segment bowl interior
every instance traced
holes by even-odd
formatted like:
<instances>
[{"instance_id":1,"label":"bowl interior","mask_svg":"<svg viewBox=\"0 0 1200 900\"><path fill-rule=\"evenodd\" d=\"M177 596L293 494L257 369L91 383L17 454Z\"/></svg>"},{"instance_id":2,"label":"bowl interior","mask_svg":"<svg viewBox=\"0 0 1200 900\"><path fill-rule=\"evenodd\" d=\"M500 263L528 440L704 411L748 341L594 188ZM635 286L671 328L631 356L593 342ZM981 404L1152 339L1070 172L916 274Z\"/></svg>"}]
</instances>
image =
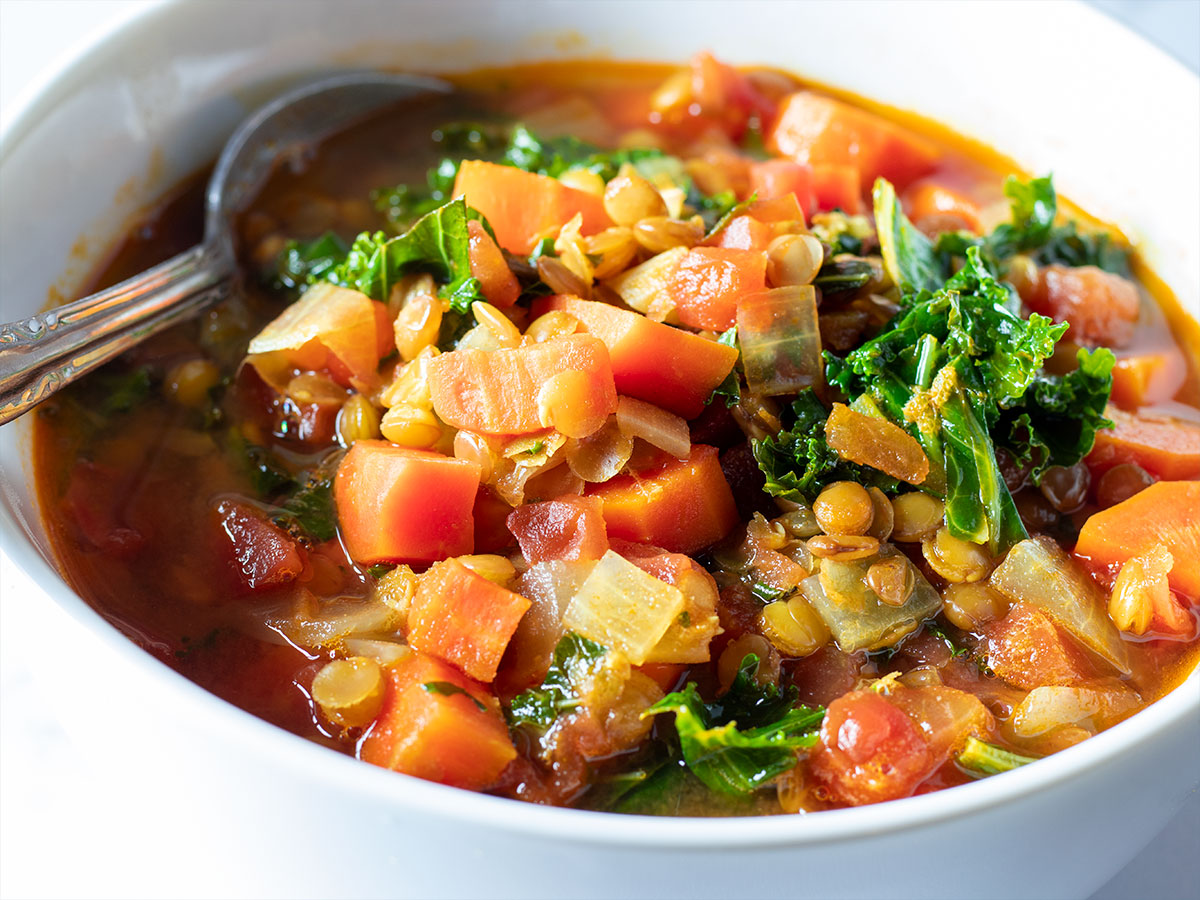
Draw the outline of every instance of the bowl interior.
<instances>
[{"instance_id":1,"label":"bowl interior","mask_svg":"<svg viewBox=\"0 0 1200 900\"><path fill-rule=\"evenodd\" d=\"M1145 244L1148 258L1194 315L1200 315L1200 219L1200 83L1173 61L1084 7L1052 5L1025 8L988 3L959 5L949 17L941 4L741 2L734 17L725 4L614 2L590 4L448 0L399 4L361 0L340 3L335 17L327 4L295 0L282 18L275 4L243 4L231 18L225 6L196 1L159 4L92 45L11 116L0 143L0 245L9 264L0 267L0 321L14 320L42 308L48 296L69 296L130 220L160 193L213 158L237 122L266 98L314 71L344 66L386 66L438 73L523 60L596 56L680 61L705 46L734 63L767 63L930 117L1006 152L1031 172L1054 171L1061 192ZM31 489L27 422L0 429L4 548L69 613L117 644L123 643L52 573L52 560ZM1043 767L1041 773L1020 773L1028 791L1123 746L1195 706L1196 674L1183 694ZM912 815L947 814L1001 799L1004 790L981 783L961 790L962 800L933 794L872 815L872 828L893 827ZM448 791L339 763L329 769L412 801L444 803ZM549 830L562 820L465 794L452 801L481 818ZM673 838L646 824L600 827L610 840L689 840L702 832L682 825ZM849 810L816 831L826 837L863 828L866 819ZM734 823L746 840L784 835L780 824ZM1052 84L1080 85L1069 103L1034 103ZM231 718L221 704L185 683L178 686L217 717ZM276 743L287 738L253 720L237 725ZM1043 66L999 65L1014 49ZM304 746L297 757L328 765L328 755ZM729 826L704 823L705 833L729 839ZM87 135L88 153L78 152L80 134ZM980 40L962 41L964 29ZM181 682L165 670L156 676Z\"/></svg>"}]
</instances>

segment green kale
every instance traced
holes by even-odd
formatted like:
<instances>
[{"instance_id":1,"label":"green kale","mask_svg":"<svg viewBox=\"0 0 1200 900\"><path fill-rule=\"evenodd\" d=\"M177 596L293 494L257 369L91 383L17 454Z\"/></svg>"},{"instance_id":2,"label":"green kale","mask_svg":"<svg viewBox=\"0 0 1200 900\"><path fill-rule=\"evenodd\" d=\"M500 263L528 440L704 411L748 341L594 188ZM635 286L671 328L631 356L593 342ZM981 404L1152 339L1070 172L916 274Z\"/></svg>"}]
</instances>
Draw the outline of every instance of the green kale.
<instances>
[{"instance_id":1,"label":"green kale","mask_svg":"<svg viewBox=\"0 0 1200 900\"><path fill-rule=\"evenodd\" d=\"M449 302L453 312L467 312L474 301L484 299L477 279L473 277L470 270L468 220L483 219L460 198L448 202L423 216L405 234L390 238L382 232L360 233L341 262L324 273L324 280L361 291L374 299L386 301L391 288L402 276L413 271L430 271L442 284L438 294Z\"/></svg>"},{"instance_id":2,"label":"green kale","mask_svg":"<svg viewBox=\"0 0 1200 900\"><path fill-rule=\"evenodd\" d=\"M422 687L426 692L444 696L464 695L476 706L480 712L485 712L487 708L484 704L463 688L450 682L442 681L431 682L423 683Z\"/></svg>"},{"instance_id":3,"label":"green kale","mask_svg":"<svg viewBox=\"0 0 1200 900\"><path fill-rule=\"evenodd\" d=\"M812 500L827 484L842 480L851 480L887 491L895 491L898 486L897 482L878 471L843 460L826 442L824 427L829 413L810 389L804 389L784 414L784 428L776 435L752 441L752 450L757 463L766 478L764 489L770 495L794 501Z\"/></svg>"},{"instance_id":4,"label":"green kale","mask_svg":"<svg viewBox=\"0 0 1200 900\"><path fill-rule=\"evenodd\" d=\"M874 215L885 268L894 283L904 295L924 290L936 291L945 283L950 272L927 237L910 222L902 211L893 185L885 179L878 178L873 189Z\"/></svg>"},{"instance_id":5,"label":"green kale","mask_svg":"<svg viewBox=\"0 0 1200 900\"><path fill-rule=\"evenodd\" d=\"M825 296L857 290L871 281L874 276L874 268L868 260L845 254L833 257L824 262L812 284L819 287Z\"/></svg>"},{"instance_id":6,"label":"green kale","mask_svg":"<svg viewBox=\"0 0 1200 900\"><path fill-rule=\"evenodd\" d=\"M756 194L744 201L739 202L735 194L729 190L713 195L703 195L693 185L688 194L688 203L697 210L705 225L706 236L710 237L719 231L756 199Z\"/></svg>"},{"instance_id":7,"label":"green kale","mask_svg":"<svg viewBox=\"0 0 1200 900\"><path fill-rule=\"evenodd\" d=\"M956 764L967 774L975 778L988 776L1015 769L1036 761L1036 758L1023 756L995 745L969 737L964 748L956 757Z\"/></svg>"},{"instance_id":8,"label":"green kale","mask_svg":"<svg viewBox=\"0 0 1200 900\"><path fill-rule=\"evenodd\" d=\"M509 723L514 727L526 725L542 731L548 728L561 713L576 709L580 704L579 692L602 667L607 648L569 631L557 644L549 671L540 686L523 692L513 699L508 714Z\"/></svg>"},{"instance_id":9,"label":"green kale","mask_svg":"<svg viewBox=\"0 0 1200 900\"><path fill-rule=\"evenodd\" d=\"M320 237L310 242L289 241L277 260L275 279L277 287L293 290L300 289L313 282L323 280L330 271L344 260L349 250L344 241L333 232L327 232Z\"/></svg>"},{"instance_id":10,"label":"green kale","mask_svg":"<svg viewBox=\"0 0 1200 900\"><path fill-rule=\"evenodd\" d=\"M598 175L606 182L615 177L622 165L631 164L645 175L650 171L643 170L646 165L661 161L667 156L658 148L635 148L607 151L574 137L539 138L523 125L518 124L512 128L501 162L523 170L557 178L569 169L585 169Z\"/></svg>"},{"instance_id":11,"label":"green kale","mask_svg":"<svg viewBox=\"0 0 1200 900\"><path fill-rule=\"evenodd\" d=\"M295 480L293 489L280 504L274 521L292 531L298 531L319 542L330 540L336 536L336 517L333 498L331 474L320 468L303 474Z\"/></svg>"},{"instance_id":12,"label":"green kale","mask_svg":"<svg viewBox=\"0 0 1200 900\"><path fill-rule=\"evenodd\" d=\"M737 405L740 400L740 382L738 374L738 366L740 362L740 351L739 358L734 367L720 384L715 387L705 402L706 407L718 399L723 400L727 408L731 408ZM718 338L718 343L737 348L737 330L735 325L721 334Z\"/></svg>"},{"instance_id":13,"label":"green kale","mask_svg":"<svg viewBox=\"0 0 1200 900\"><path fill-rule=\"evenodd\" d=\"M293 484L292 476L268 449L246 440L237 429L230 428L224 444L227 453L233 458L238 467L246 474L256 498L262 500L269 499Z\"/></svg>"},{"instance_id":14,"label":"green kale","mask_svg":"<svg viewBox=\"0 0 1200 900\"><path fill-rule=\"evenodd\" d=\"M825 709L794 705L795 688L782 692L775 688L763 689L754 683L753 676L759 663L755 656L748 655L739 668L738 681L719 703L705 705L701 699L696 684L690 681L683 690L669 694L645 712L644 717L666 712L675 712L675 727L684 761L693 774L710 789L722 794L741 794L757 790L796 764L796 751L814 745Z\"/></svg>"}]
</instances>

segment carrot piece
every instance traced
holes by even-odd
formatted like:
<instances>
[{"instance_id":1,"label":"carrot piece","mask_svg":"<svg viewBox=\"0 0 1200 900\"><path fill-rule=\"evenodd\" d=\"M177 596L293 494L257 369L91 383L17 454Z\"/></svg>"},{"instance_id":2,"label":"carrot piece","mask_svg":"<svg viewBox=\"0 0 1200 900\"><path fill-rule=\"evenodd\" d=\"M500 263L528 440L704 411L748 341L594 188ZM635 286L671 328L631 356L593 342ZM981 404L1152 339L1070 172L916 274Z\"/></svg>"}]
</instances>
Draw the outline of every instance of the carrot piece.
<instances>
[{"instance_id":1,"label":"carrot piece","mask_svg":"<svg viewBox=\"0 0 1200 900\"><path fill-rule=\"evenodd\" d=\"M1186 364L1183 356L1177 347L1171 344L1165 344L1152 350L1117 357L1113 372L1112 401L1124 409L1132 410L1173 398L1186 380Z\"/></svg>"},{"instance_id":2,"label":"carrot piece","mask_svg":"<svg viewBox=\"0 0 1200 900\"><path fill-rule=\"evenodd\" d=\"M517 539L525 560L531 564L552 560L574 561L599 559L609 548L602 503L598 498L567 495L554 500L522 505L508 516L508 528Z\"/></svg>"},{"instance_id":3,"label":"carrot piece","mask_svg":"<svg viewBox=\"0 0 1200 900\"><path fill-rule=\"evenodd\" d=\"M902 188L915 179L928 173L936 166L939 154L936 146L924 138L871 112L807 91L800 91L785 98L767 140L768 148L799 163L815 165L823 164L854 165L860 169L860 190L867 191L880 175Z\"/></svg>"},{"instance_id":4,"label":"carrot piece","mask_svg":"<svg viewBox=\"0 0 1200 900\"><path fill-rule=\"evenodd\" d=\"M1114 424L1114 428L1097 431L1094 447L1084 460L1095 476L1118 464L1134 462L1159 479L1174 480L1200 478L1200 425L1168 416L1129 413L1109 405L1105 414Z\"/></svg>"},{"instance_id":5,"label":"carrot piece","mask_svg":"<svg viewBox=\"0 0 1200 900\"><path fill-rule=\"evenodd\" d=\"M690 327L723 331L734 325L739 297L765 289L765 255L760 252L712 247L699 247L691 250L682 258L671 279L668 288L672 301L676 304L680 321Z\"/></svg>"},{"instance_id":6,"label":"carrot piece","mask_svg":"<svg viewBox=\"0 0 1200 900\"><path fill-rule=\"evenodd\" d=\"M795 197L807 217L817 211L817 199L812 166L782 159L771 159L751 164L750 170L750 181L751 191L761 200L791 196Z\"/></svg>"},{"instance_id":7,"label":"carrot piece","mask_svg":"<svg viewBox=\"0 0 1200 900\"><path fill-rule=\"evenodd\" d=\"M446 457L441 454L398 447L383 441L357 440L339 465L333 486L339 525L348 553L355 562L369 565L385 562L431 562L472 551L474 527L472 511L480 479L480 468L477 463Z\"/></svg>"},{"instance_id":8,"label":"carrot piece","mask_svg":"<svg viewBox=\"0 0 1200 900\"><path fill-rule=\"evenodd\" d=\"M860 214L863 210L863 195L862 180L858 166L852 165L813 165L813 178L817 209L824 211L839 209L850 215Z\"/></svg>"},{"instance_id":9,"label":"carrot piece","mask_svg":"<svg viewBox=\"0 0 1200 900\"><path fill-rule=\"evenodd\" d=\"M516 755L497 701L486 688L442 661L417 651L388 670L384 707L359 747L360 758L372 764L431 781L480 791L492 785Z\"/></svg>"},{"instance_id":10,"label":"carrot piece","mask_svg":"<svg viewBox=\"0 0 1200 900\"><path fill-rule=\"evenodd\" d=\"M512 349L489 351L474 349L450 351L430 360L430 386L436 415L454 427L486 435L519 435L542 431L548 427L539 414L539 392L552 378L572 389L573 417L584 424L572 437L583 437L600 427L616 409L617 395L608 350L599 338L588 335L577 335ZM562 424L555 423L561 432L569 432Z\"/></svg>"},{"instance_id":11,"label":"carrot piece","mask_svg":"<svg viewBox=\"0 0 1200 900\"><path fill-rule=\"evenodd\" d=\"M589 487L588 494L602 499L609 537L655 545L676 553L693 553L716 542L729 533L739 520L732 493L721 469L716 447L696 444L687 460L668 459L656 467L630 475L620 475L604 483Z\"/></svg>"},{"instance_id":12,"label":"carrot piece","mask_svg":"<svg viewBox=\"0 0 1200 900\"><path fill-rule=\"evenodd\" d=\"M468 568L456 559L449 559L432 567L421 579L408 615L408 643L415 648L453 664L473 678L485 683L494 680L502 656L521 618L531 605L529 600L487 579Z\"/></svg>"},{"instance_id":13,"label":"carrot piece","mask_svg":"<svg viewBox=\"0 0 1200 900\"><path fill-rule=\"evenodd\" d=\"M964 192L947 185L928 180L923 180L911 186L905 193L904 202L910 219L920 227L921 221L925 219L936 219L947 220L951 217L957 217L965 228L977 234L982 230L979 205Z\"/></svg>"},{"instance_id":14,"label":"carrot piece","mask_svg":"<svg viewBox=\"0 0 1200 900\"><path fill-rule=\"evenodd\" d=\"M1162 545L1170 552L1174 561L1168 577L1171 587L1193 601L1200 600L1200 481L1165 481L1153 484L1123 502L1090 516L1080 531L1074 552L1093 566L1113 574L1126 561Z\"/></svg>"},{"instance_id":15,"label":"carrot piece","mask_svg":"<svg viewBox=\"0 0 1200 900\"><path fill-rule=\"evenodd\" d=\"M561 227L578 214L583 215L582 234L589 235L605 229L612 224L604 210L602 198L567 186L556 179L507 166L476 160L465 160L460 166L453 190L454 196L463 196L467 204L484 215L493 229L500 247L518 255L529 255L541 238L555 235Z\"/></svg>"},{"instance_id":16,"label":"carrot piece","mask_svg":"<svg viewBox=\"0 0 1200 900\"><path fill-rule=\"evenodd\" d=\"M1031 310L1051 317L1057 322L1070 322L1067 338L1077 343L1097 346L1122 347L1131 340L1139 314L1140 302L1137 287L1128 279L1093 266L1071 267L1055 264L1039 268L1038 275L1022 293L1022 298Z\"/></svg>"},{"instance_id":17,"label":"carrot piece","mask_svg":"<svg viewBox=\"0 0 1200 900\"><path fill-rule=\"evenodd\" d=\"M468 221L469 245L469 262L472 276L479 280L482 293L492 305L503 309L514 305L520 293L520 287L495 241L489 236L481 223L473 219Z\"/></svg>"},{"instance_id":18,"label":"carrot piece","mask_svg":"<svg viewBox=\"0 0 1200 900\"><path fill-rule=\"evenodd\" d=\"M693 418L701 412L713 389L725 379L737 361L737 350L608 304L559 295L535 303L534 316L552 310L563 310L578 319L589 333L603 341L608 348L616 389L621 394L651 402L686 418Z\"/></svg>"},{"instance_id":19,"label":"carrot piece","mask_svg":"<svg viewBox=\"0 0 1200 900\"><path fill-rule=\"evenodd\" d=\"M1076 686L1096 676L1095 670L1089 663L1085 652L1073 642L1044 610L1022 603L1016 603L1004 618L987 626L985 630L988 664L997 675L1012 685L1028 690L1044 685Z\"/></svg>"},{"instance_id":20,"label":"carrot piece","mask_svg":"<svg viewBox=\"0 0 1200 900\"><path fill-rule=\"evenodd\" d=\"M252 591L293 582L305 568L305 554L289 534L269 520L256 508L248 504L227 500L214 507L221 529L228 539L233 558L233 566L241 580Z\"/></svg>"}]
</instances>

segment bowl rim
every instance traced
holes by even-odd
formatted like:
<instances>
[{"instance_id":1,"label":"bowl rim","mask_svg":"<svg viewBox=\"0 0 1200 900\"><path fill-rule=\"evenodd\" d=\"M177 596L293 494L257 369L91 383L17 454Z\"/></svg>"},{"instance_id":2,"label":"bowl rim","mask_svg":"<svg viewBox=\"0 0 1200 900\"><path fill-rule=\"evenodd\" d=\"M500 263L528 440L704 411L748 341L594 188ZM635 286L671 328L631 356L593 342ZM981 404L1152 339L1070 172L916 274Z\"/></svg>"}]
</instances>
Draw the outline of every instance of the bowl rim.
<instances>
[{"instance_id":1,"label":"bowl rim","mask_svg":"<svg viewBox=\"0 0 1200 900\"><path fill-rule=\"evenodd\" d=\"M1113 764L1119 755L1200 715L1200 667L1171 692L1124 722L1029 766L941 791L865 807L825 811L817 815L711 818L675 817L667 824L663 818L545 807L432 783L374 767L291 734L208 692L137 646L69 587L62 575L35 548L7 501L0 519L0 553L26 573L44 595L102 645L185 702L195 724L274 762L337 785L348 793L369 795L395 809L407 808L535 836L607 846L674 849L761 848L820 844L898 831L969 816L984 809L1002 807ZM179 7L199 5L202 0L160 0L124 11L73 48L67 48L46 72L26 85L0 120L0 166L53 103L116 51L117 46ZM1078 3L1071 6L1076 14L1103 19L1125 39L1137 41L1172 65L1177 74L1193 81L1197 78L1176 59L1098 11Z\"/></svg>"}]
</instances>

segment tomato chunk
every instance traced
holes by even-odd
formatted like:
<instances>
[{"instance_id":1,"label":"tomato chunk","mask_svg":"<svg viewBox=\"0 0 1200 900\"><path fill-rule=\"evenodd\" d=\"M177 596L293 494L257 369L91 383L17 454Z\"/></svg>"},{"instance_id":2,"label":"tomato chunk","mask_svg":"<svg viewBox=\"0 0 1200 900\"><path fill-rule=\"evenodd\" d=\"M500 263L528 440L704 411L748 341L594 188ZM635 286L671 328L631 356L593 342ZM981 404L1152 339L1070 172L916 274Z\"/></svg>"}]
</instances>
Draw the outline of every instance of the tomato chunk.
<instances>
[{"instance_id":1,"label":"tomato chunk","mask_svg":"<svg viewBox=\"0 0 1200 900\"><path fill-rule=\"evenodd\" d=\"M411 646L458 666L467 674L483 683L494 680L501 658L520 620L530 605L529 600L479 575L454 558L433 566L421 579L409 612L408 623L408 639Z\"/></svg>"},{"instance_id":2,"label":"tomato chunk","mask_svg":"<svg viewBox=\"0 0 1200 900\"><path fill-rule=\"evenodd\" d=\"M1136 285L1127 279L1094 266L1070 267L1055 264L1043 267L1021 295L1031 310L1051 317L1057 322L1067 322L1071 325L1066 338L1082 344L1115 347L1124 346L1131 340L1138 317L1140 302Z\"/></svg>"},{"instance_id":3,"label":"tomato chunk","mask_svg":"<svg viewBox=\"0 0 1200 900\"><path fill-rule=\"evenodd\" d=\"M385 562L423 563L472 552L474 536L473 508L481 474L477 463L395 446L383 441L357 440L340 464L333 485L340 531L353 561L368 565Z\"/></svg>"},{"instance_id":4,"label":"tomato chunk","mask_svg":"<svg viewBox=\"0 0 1200 900\"><path fill-rule=\"evenodd\" d=\"M383 709L359 747L360 758L372 764L431 781L474 790L483 790L496 782L505 768L517 755L496 699L484 688L451 665L417 651L390 669Z\"/></svg>"},{"instance_id":5,"label":"tomato chunk","mask_svg":"<svg viewBox=\"0 0 1200 900\"><path fill-rule=\"evenodd\" d=\"M657 466L631 475L620 475L604 483L590 487L588 493L603 500L604 517L610 537L655 545L676 553L693 553L716 542L728 534L737 523L738 516L732 493L721 469L717 449L706 445L694 444L688 460L669 459Z\"/></svg>"},{"instance_id":6,"label":"tomato chunk","mask_svg":"<svg viewBox=\"0 0 1200 900\"><path fill-rule=\"evenodd\" d=\"M265 517L260 511L250 505L233 501L223 501L215 507L221 529L230 542L235 569L243 583L252 590L267 588L288 583L296 579L304 569L304 554L290 535Z\"/></svg>"},{"instance_id":7,"label":"tomato chunk","mask_svg":"<svg viewBox=\"0 0 1200 900\"><path fill-rule=\"evenodd\" d=\"M594 497L565 496L558 499L525 505L513 511L508 517L508 527L519 543L523 557L531 564L552 560L578 561L599 559L609 549L602 502Z\"/></svg>"},{"instance_id":8,"label":"tomato chunk","mask_svg":"<svg viewBox=\"0 0 1200 900\"><path fill-rule=\"evenodd\" d=\"M910 796L931 771L931 754L925 740L908 715L873 691L860 689L840 697L830 704L820 730L819 741L809 757L811 770L817 781L823 784L836 801L856 806Z\"/></svg>"},{"instance_id":9,"label":"tomato chunk","mask_svg":"<svg viewBox=\"0 0 1200 900\"><path fill-rule=\"evenodd\" d=\"M795 197L806 216L811 216L818 208L812 166L781 159L772 159L752 164L750 168L751 190L761 200L783 197L791 195Z\"/></svg>"},{"instance_id":10,"label":"tomato chunk","mask_svg":"<svg viewBox=\"0 0 1200 900\"><path fill-rule=\"evenodd\" d=\"M998 676L1013 685L1028 690L1043 685L1075 686L1097 675L1083 652L1044 610L1022 603L1016 603L1004 618L988 626L986 630L988 664Z\"/></svg>"}]
</instances>

